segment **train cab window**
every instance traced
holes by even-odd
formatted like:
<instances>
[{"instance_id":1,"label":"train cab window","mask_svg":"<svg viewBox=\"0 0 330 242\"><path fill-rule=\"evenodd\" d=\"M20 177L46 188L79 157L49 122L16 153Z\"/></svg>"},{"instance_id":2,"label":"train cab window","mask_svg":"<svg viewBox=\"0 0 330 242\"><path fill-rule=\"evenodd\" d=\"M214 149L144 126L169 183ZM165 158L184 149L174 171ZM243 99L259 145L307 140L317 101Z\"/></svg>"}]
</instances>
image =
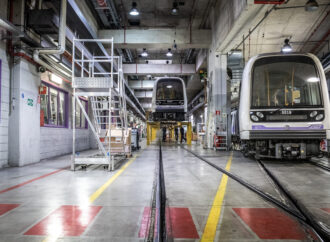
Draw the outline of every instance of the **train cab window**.
<instances>
[{"instance_id":1,"label":"train cab window","mask_svg":"<svg viewBox=\"0 0 330 242\"><path fill-rule=\"evenodd\" d=\"M317 73L315 65L312 59L306 56L278 56L272 57L262 58L256 61L254 65L252 77L252 95L251 106L256 108L277 107L314 107L322 105L320 86L320 79Z\"/></svg>"},{"instance_id":2,"label":"train cab window","mask_svg":"<svg viewBox=\"0 0 330 242\"><path fill-rule=\"evenodd\" d=\"M163 79L158 81L157 85L156 100L184 100L183 87L182 83L180 80L172 79Z\"/></svg>"}]
</instances>

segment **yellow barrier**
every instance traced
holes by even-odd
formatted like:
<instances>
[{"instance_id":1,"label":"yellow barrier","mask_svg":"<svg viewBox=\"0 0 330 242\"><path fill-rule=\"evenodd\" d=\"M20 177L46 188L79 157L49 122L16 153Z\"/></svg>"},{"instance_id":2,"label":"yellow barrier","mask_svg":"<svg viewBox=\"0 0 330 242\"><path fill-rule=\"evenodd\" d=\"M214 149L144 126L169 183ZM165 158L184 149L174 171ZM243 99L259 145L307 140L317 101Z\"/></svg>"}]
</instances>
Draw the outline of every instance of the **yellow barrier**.
<instances>
[{"instance_id":1,"label":"yellow barrier","mask_svg":"<svg viewBox=\"0 0 330 242\"><path fill-rule=\"evenodd\" d=\"M172 141L176 140L175 139L174 127L175 128L179 128L182 126L187 126L186 139L186 144L191 145L192 137L192 129L191 122L178 122L176 123L169 123L171 124L166 123L167 125L171 125L172 126L171 131L171 136L170 134L171 140ZM149 145L154 141L156 140L157 136L157 132L159 132L161 128L161 122L147 122L147 145ZM179 131L179 139L179 141L181 137L180 136L181 135Z\"/></svg>"}]
</instances>

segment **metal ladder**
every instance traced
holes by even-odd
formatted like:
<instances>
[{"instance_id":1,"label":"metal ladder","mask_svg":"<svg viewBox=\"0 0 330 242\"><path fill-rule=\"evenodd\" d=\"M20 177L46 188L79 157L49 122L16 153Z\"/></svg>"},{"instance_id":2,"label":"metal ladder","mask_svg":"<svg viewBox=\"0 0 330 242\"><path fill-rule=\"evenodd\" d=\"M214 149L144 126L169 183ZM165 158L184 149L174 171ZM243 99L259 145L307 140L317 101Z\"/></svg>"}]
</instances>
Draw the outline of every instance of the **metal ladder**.
<instances>
[{"instance_id":1,"label":"metal ladder","mask_svg":"<svg viewBox=\"0 0 330 242\"><path fill-rule=\"evenodd\" d=\"M126 101L123 70L122 69L122 57L113 55L113 38L100 40L94 39L73 39L72 83L74 100L73 105L73 118L75 114L75 103L79 104L82 112L88 123L90 129L94 135L97 143L99 152L89 155L81 155L75 151L76 136L75 119L73 119L73 148L71 169L74 170L76 165L98 164L108 165L109 170L114 170L114 156L126 156L126 138L128 135ZM87 42L90 44L106 44L111 45L111 54L106 56L87 56L77 47L82 46ZM84 109L80 99L82 95L89 99L93 115L92 120Z\"/></svg>"}]
</instances>

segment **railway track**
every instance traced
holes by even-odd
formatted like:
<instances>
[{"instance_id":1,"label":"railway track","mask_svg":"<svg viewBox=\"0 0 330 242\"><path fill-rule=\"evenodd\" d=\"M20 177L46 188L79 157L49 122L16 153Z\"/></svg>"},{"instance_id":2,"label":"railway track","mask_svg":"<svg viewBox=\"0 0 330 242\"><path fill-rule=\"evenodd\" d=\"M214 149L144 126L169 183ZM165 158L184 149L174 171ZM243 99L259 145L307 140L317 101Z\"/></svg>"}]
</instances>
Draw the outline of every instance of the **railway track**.
<instances>
[{"instance_id":1,"label":"railway track","mask_svg":"<svg viewBox=\"0 0 330 242\"><path fill-rule=\"evenodd\" d=\"M322 169L328 172L330 172L330 167L323 164L319 162L315 161L310 161L309 163Z\"/></svg>"},{"instance_id":2,"label":"railway track","mask_svg":"<svg viewBox=\"0 0 330 242\"><path fill-rule=\"evenodd\" d=\"M289 201L290 206L267 193L261 190L255 186L247 182L240 177L218 166L196 153L186 148L182 147L184 149L214 168L239 183L246 188L255 193L262 198L267 201L271 203L282 210L301 223L308 227L311 232L312 236L317 238L318 241L330 241L330 230L325 226L314 218L307 208L301 203L283 186L279 180L266 166L261 160L257 161L262 169L276 187L278 192L280 192L282 197Z\"/></svg>"},{"instance_id":3,"label":"railway track","mask_svg":"<svg viewBox=\"0 0 330 242\"><path fill-rule=\"evenodd\" d=\"M172 242L171 232L171 228L170 224L167 224L169 214L167 212L167 203L165 183L163 164L162 151L161 142L159 142L159 154L155 174L153 193L151 205L151 212L148 235L145 241L149 242L153 241L154 242Z\"/></svg>"}]
</instances>

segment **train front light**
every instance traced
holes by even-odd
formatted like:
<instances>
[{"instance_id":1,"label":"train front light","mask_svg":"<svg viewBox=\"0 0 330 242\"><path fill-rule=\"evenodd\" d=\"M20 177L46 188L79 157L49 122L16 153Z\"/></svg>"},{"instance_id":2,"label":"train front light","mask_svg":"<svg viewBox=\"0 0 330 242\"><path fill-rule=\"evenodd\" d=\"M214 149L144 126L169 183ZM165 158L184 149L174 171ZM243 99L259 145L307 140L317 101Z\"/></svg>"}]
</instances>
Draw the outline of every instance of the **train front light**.
<instances>
[{"instance_id":1,"label":"train front light","mask_svg":"<svg viewBox=\"0 0 330 242\"><path fill-rule=\"evenodd\" d=\"M323 119L324 117L324 115L322 114L318 114L315 119L317 121L319 121Z\"/></svg>"},{"instance_id":2,"label":"train front light","mask_svg":"<svg viewBox=\"0 0 330 242\"><path fill-rule=\"evenodd\" d=\"M264 114L261 112L257 112L256 115L257 116L262 119L263 117L264 119Z\"/></svg>"},{"instance_id":3,"label":"train front light","mask_svg":"<svg viewBox=\"0 0 330 242\"><path fill-rule=\"evenodd\" d=\"M317 111L313 111L310 113L310 117L313 118L319 113Z\"/></svg>"},{"instance_id":4,"label":"train front light","mask_svg":"<svg viewBox=\"0 0 330 242\"><path fill-rule=\"evenodd\" d=\"M256 122L260 121L259 120L259 118L255 115L251 115L251 119Z\"/></svg>"}]
</instances>

